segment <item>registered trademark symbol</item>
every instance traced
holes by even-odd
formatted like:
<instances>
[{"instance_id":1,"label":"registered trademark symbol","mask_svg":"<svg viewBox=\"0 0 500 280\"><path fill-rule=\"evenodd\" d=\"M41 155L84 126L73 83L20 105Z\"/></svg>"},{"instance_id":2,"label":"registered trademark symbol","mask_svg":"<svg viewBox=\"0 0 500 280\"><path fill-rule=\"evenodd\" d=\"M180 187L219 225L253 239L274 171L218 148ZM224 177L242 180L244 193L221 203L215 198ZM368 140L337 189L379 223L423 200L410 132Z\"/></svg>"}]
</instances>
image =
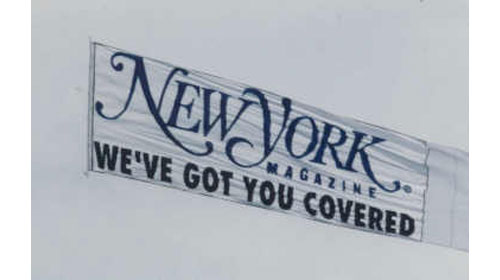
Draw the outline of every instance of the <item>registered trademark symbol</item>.
<instances>
[{"instance_id":1,"label":"registered trademark symbol","mask_svg":"<svg viewBox=\"0 0 500 280\"><path fill-rule=\"evenodd\" d=\"M395 185L396 189L394 191L401 189L405 192L407 193L411 193L412 191L412 187L409 185L402 185L400 181L398 180L396 180L392 183Z\"/></svg>"},{"instance_id":2,"label":"registered trademark symbol","mask_svg":"<svg viewBox=\"0 0 500 280\"><path fill-rule=\"evenodd\" d=\"M404 192L409 193L413 192L412 191L412 187L408 185L404 185L403 188Z\"/></svg>"}]
</instances>

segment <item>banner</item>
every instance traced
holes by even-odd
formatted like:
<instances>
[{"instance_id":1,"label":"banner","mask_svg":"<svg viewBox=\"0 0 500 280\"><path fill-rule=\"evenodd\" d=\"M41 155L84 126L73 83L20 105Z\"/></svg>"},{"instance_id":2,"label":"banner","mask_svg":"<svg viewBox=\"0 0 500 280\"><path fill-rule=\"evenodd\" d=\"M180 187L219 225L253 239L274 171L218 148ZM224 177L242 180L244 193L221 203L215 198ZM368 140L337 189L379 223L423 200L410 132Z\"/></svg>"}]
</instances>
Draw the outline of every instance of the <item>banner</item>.
<instances>
[{"instance_id":1,"label":"banner","mask_svg":"<svg viewBox=\"0 0 500 280\"><path fill-rule=\"evenodd\" d=\"M430 145L424 141L389 130L348 118L338 116L262 89L151 59L97 43L91 43L88 163L89 170L143 181L314 220L334 225L416 241L423 241L468 250L468 183L463 187L466 193L457 189L457 168L444 169L451 164L465 164L468 173L468 155L462 152ZM437 162L450 160L442 165L437 164L434 181L449 192L435 196L451 195L454 199L441 208L439 198L427 206L426 202L430 189L430 153ZM446 181L447 175L456 182ZM447 228L441 224L448 220Z\"/></svg>"}]
</instances>

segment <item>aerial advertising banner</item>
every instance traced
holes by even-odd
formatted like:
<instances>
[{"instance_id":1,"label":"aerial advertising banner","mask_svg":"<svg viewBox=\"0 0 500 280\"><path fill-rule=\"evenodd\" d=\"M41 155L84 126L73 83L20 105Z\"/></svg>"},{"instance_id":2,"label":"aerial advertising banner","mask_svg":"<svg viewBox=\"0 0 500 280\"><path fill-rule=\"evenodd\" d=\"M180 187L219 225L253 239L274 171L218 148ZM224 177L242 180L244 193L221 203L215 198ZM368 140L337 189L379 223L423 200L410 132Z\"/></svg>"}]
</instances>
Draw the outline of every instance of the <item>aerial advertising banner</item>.
<instances>
[{"instance_id":1,"label":"aerial advertising banner","mask_svg":"<svg viewBox=\"0 0 500 280\"><path fill-rule=\"evenodd\" d=\"M91 43L89 110L88 170L110 174L266 209L330 224L398 238L437 244L468 251L468 154L454 149L434 145L410 136L352 119L335 115L262 89L148 58L98 43Z\"/></svg>"}]
</instances>

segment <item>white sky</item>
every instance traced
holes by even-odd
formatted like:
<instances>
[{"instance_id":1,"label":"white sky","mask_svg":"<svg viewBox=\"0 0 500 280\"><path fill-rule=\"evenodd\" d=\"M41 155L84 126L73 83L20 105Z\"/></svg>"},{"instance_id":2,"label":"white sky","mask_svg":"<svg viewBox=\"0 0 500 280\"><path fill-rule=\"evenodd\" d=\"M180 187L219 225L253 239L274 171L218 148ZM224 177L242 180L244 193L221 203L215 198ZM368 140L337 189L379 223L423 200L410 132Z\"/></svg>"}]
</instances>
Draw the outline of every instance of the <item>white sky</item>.
<instances>
[{"instance_id":1,"label":"white sky","mask_svg":"<svg viewBox=\"0 0 500 280\"><path fill-rule=\"evenodd\" d=\"M468 254L435 246L410 242L332 226L272 212L110 176L94 174L85 177L86 117L89 49L89 38L152 57L267 89L337 114L352 117L409 134L416 137L468 151L468 2L463 0L361 1L243 1L58 1L32 1L32 279L270 279L468 279Z\"/></svg>"}]
</instances>

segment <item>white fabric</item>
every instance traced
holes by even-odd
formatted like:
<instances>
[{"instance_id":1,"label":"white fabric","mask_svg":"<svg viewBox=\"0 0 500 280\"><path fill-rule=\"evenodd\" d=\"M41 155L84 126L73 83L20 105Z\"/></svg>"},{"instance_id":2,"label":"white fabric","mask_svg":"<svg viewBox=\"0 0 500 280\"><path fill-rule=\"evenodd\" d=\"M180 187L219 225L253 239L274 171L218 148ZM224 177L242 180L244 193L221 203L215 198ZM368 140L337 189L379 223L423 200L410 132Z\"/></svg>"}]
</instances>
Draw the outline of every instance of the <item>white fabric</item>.
<instances>
[{"instance_id":1,"label":"white fabric","mask_svg":"<svg viewBox=\"0 0 500 280\"><path fill-rule=\"evenodd\" d=\"M427 143L423 140L349 118L338 116L267 91L197 71L179 68L170 64L134 55L109 46L94 43L92 47L89 104L89 170L134 179L314 220L334 225L421 242L427 242L468 251L468 155L464 152ZM226 171L232 174L224 183L221 175ZM292 205L287 209L282 202L289 197ZM198 176L198 182L189 188L189 181ZM223 114L223 100L227 96L227 111ZM276 165L276 175L269 171L272 164ZM218 116L222 114L227 118L225 125Z\"/></svg>"},{"instance_id":2,"label":"white fabric","mask_svg":"<svg viewBox=\"0 0 500 280\"><path fill-rule=\"evenodd\" d=\"M426 196L423 237L423 241L462 250L468 251L468 160L468 153L434 144L428 144L429 155L427 160L427 164L429 169L428 180L428 187Z\"/></svg>"}]
</instances>

